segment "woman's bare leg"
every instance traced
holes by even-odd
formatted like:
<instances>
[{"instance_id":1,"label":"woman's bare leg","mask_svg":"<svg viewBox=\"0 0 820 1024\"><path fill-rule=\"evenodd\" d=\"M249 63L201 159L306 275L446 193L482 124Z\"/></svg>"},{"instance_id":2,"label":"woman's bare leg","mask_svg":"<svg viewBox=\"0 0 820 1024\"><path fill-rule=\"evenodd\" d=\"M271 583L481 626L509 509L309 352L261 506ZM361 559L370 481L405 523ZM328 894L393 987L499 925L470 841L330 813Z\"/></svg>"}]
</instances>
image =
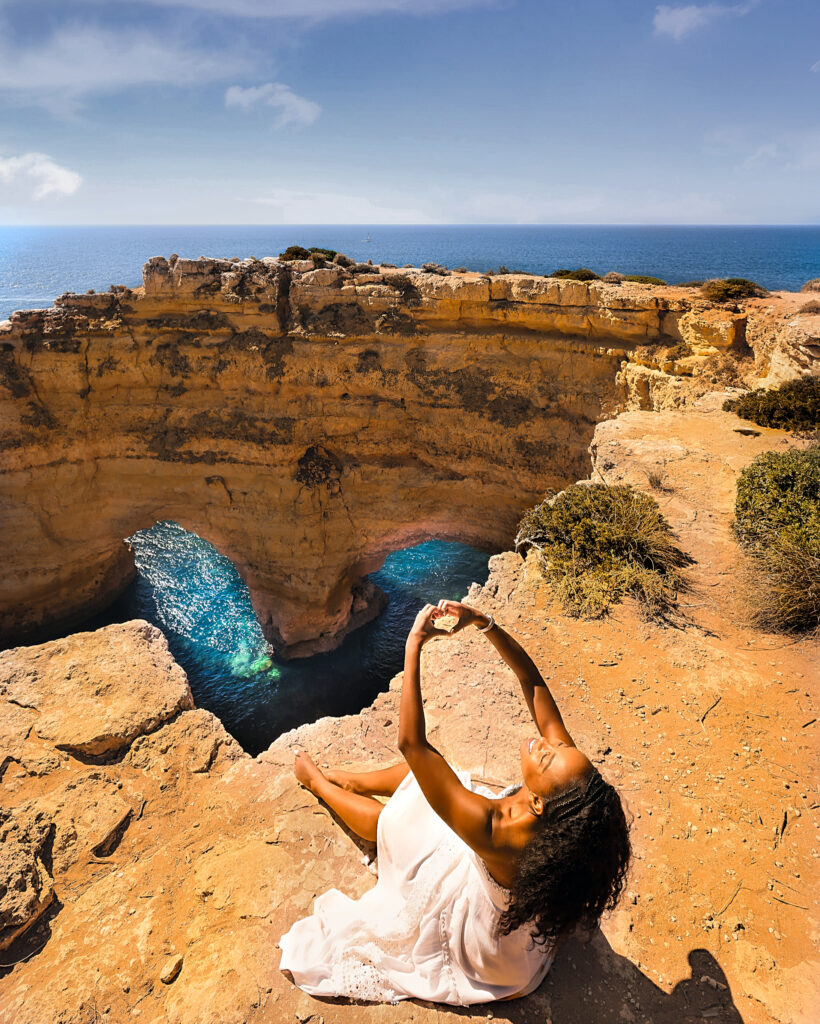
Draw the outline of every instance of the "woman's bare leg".
<instances>
[{"instance_id":1,"label":"woman's bare leg","mask_svg":"<svg viewBox=\"0 0 820 1024\"><path fill-rule=\"evenodd\" d=\"M363 838L375 842L377 837L377 822L384 805L370 797L347 791L329 780L325 776L304 751L298 750L295 755L294 772L298 781L326 803L342 820L350 829Z\"/></svg>"},{"instance_id":2,"label":"woman's bare leg","mask_svg":"<svg viewBox=\"0 0 820 1024\"><path fill-rule=\"evenodd\" d=\"M404 760L390 767L369 772L350 772L338 770L328 770L325 774L325 778L349 792L367 796L392 796L409 771L409 766Z\"/></svg>"}]
</instances>

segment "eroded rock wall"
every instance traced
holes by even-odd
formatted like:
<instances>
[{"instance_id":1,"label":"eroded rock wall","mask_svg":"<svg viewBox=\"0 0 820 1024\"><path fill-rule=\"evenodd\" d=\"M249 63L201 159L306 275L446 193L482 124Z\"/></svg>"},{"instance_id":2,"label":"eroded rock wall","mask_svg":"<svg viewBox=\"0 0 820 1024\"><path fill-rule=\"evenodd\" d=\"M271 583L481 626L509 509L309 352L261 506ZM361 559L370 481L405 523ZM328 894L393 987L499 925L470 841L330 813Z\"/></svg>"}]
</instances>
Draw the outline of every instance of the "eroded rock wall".
<instances>
[{"instance_id":1,"label":"eroded rock wall","mask_svg":"<svg viewBox=\"0 0 820 1024\"><path fill-rule=\"evenodd\" d=\"M378 597L363 579L394 548L435 536L497 549L507 544L523 508L586 473L593 426L622 398L617 369L640 348L699 339L712 352L745 344L745 315L712 307L677 290L581 283L522 276L437 275L416 270L259 261L152 259L144 267L144 288L60 297L52 309L16 314L0 327L0 527L5 553L0 609L0 642L36 639L48 628L69 627L110 602L130 579L134 565L123 538L162 519L172 519L208 540L233 561L248 584L262 627L281 652L299 655L329 648L380 608Z\"/></svg>"}]
</instances>

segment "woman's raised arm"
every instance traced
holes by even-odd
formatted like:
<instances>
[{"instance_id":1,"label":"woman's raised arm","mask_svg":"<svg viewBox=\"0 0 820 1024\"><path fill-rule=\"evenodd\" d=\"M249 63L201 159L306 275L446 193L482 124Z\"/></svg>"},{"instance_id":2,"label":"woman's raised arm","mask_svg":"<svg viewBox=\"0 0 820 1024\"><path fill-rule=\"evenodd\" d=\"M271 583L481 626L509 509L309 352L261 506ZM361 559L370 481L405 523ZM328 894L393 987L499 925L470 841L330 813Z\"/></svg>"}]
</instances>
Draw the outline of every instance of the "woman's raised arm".
<instances>
[{"instance_id":1,"label":"woman's raised arm","mask_svg":"<svg viewBox=\"0 0 820 1024\"><path fill-rule=\"evenodd\" d=\"M431 637L447 634L434 626L434 619L442 614L435 606L427 604L419 613L407 639L400 708L398 745L430 806L472 849L485 858L496 853L493 846L493 805L491 801L465 788L444 758L427 740L425 720L420 684L420 660L422 647Z\"/></svg>"},{"instance_id":2,"label":"woman's raised arm","mask_svg":"<svg viewBox=\"0 0 820 1024\"><path fill-rule=\"evenodd\" d=\"M571 746L576 746L565 726L557 705L543 678L531 658L514 637L508 633L489 616L461 602L440 601L438 607L441 612L459 618L457 630L472 624L482 631L517 677L526 703L540 733L554 743L559 741Z\"/></svg>"}]
</instances>

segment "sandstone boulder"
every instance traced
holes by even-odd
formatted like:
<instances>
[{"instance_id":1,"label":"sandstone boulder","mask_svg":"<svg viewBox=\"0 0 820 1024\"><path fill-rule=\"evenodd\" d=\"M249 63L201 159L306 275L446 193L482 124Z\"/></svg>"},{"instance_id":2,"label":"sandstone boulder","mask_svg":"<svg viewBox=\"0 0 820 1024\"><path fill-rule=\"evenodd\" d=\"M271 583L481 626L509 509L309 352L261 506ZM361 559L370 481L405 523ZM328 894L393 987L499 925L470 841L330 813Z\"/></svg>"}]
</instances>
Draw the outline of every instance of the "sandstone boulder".
<instances>
[{"instance_id":1,"label":"sandstone boulder","mask_svg":"<svg viewBox=\"0 0 820 1024\"><path fill-rule=\"evenodd\" d=\"M6 652L0 659L0 696L19 707L36 711L32 728L39 738L77 756L98 757L125 749L135 738L177 715L182 709L194 707L186 675L171 657L163 634L145 621L136 627L130 624L110 626L95 633L77 634L30 649L20 648ZM137 659L133 652L133 635L135 627L144 642Z\"/></svg>"},{"instance_id":2,"label":"sandstone boulder","mask_svg":"<svg viewBox=\"0 0 820 1024\"><path fill-rule=\"evenodd\" d=\"M52 837L53 823L45 812L29 805L13 810L0 808L0 950L6 949L13 941L34 924L50 905L54 896L53 879L44 861L49 859L48 846Z\"/></svg>"},{"instance_id":3,"label":"sandstone boulder","mask_svg":"<svg viewBox=\"0 0 820 1024\"><path fill-rule=\"evenodd\" d=\"M686 313L678 320L678 327L682 340L688 344L695 355L707 355L715 351L724 351L735 345L742 336L742 329L745 325L746 315L728 312L722 309L705 309Z\"/></svg>"}]
</instances>

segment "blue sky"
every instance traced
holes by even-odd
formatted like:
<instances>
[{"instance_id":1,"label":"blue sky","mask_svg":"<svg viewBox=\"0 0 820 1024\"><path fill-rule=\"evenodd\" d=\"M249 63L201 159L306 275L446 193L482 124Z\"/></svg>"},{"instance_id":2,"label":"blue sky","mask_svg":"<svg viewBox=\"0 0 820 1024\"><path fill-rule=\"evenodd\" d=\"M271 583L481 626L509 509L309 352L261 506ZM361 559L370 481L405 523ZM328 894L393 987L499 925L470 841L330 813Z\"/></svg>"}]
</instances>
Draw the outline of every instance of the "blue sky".
<instances>
[{"instance_id":1,"label":"blue sky","mask_svg":"<svg viewBox=\"0 0 820 1024\"><path fill-rule=\"evenodd\" d=\"M660 4L631 0L223 0L0 0L0 223L88 224L411 223L784 223L820 223L820 1L754 0L743 3Z\"/></svg>"}]
</instances>

